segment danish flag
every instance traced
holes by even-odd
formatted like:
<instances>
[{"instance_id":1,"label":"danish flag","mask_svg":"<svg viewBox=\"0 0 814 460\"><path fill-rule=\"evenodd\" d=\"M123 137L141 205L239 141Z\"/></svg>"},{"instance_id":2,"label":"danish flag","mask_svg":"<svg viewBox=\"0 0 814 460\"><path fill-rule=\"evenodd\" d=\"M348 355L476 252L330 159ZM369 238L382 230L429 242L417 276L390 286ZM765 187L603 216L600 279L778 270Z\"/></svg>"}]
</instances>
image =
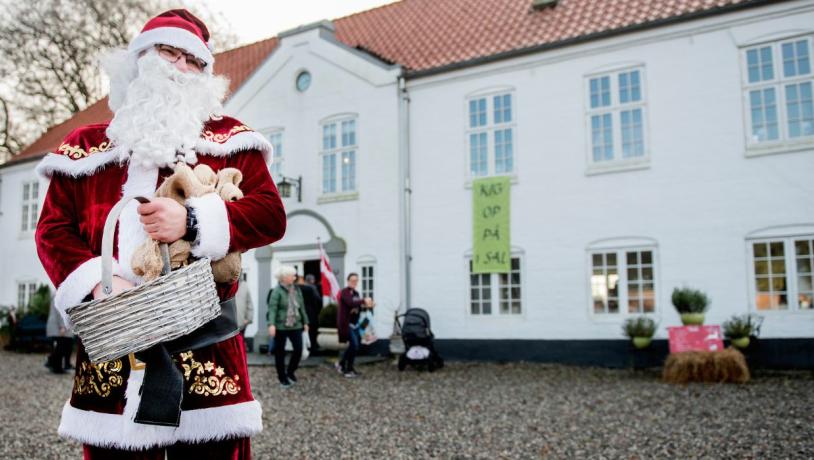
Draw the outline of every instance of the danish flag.
<instances>
[{"instance_id":1,"label":"danish flag","mask_svg":"<svg viewBox=\"0 0 814 460\"><path fill-rule=\"evenodd\" d=\"M329 296L333 299L338 299L341 288L331 268L328 257L324 250L320 240L319 244L320 258L320 262L321 284L323 295Z\"/></svg>"}]
</instances>

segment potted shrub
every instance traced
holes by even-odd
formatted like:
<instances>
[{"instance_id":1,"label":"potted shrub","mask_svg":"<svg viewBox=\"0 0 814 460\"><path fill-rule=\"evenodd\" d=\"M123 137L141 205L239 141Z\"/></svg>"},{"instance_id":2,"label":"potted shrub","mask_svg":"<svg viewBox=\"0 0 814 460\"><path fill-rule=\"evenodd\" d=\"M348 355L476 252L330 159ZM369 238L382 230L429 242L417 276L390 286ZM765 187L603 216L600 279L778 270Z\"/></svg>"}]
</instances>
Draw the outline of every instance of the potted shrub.
<instances>
[{"instance_id":1,"label":"potted shrub","mask_svg":"<svg viewBox=\"0 0 814 460\"><path fill-rule=\"evenodd\" d=\"M704 321L704 314L709 304L709 299L706 294L699 290L684 287L674 289L671 300L677 311L680 314L683 325L701 325Z\"/></svg>"},{"instance_id":2,"label":"potted shrub","mask_svg":"<svg viewBox=\"0 0 814 460\"><path fill-rule=\"evenodd\" d=\"M626 336L632 339L633 345L640 350L649 346L655 333L657 326L654 320L646 316L637 316L639 317L629 318L623 323L623 331Z\"/></svg>"},{"instance_id":3,"label":"potted shrub","mask_svg":"<svg viewBox=\"0 0 814 460\"><path fill-rule=\"evenodd\" d=\"M734 346L742 349L747 348L750 342L750 337L758 337L763 318L760 316L748 314L742 315L735 315L723 323L724 336L729 339Z\"/></svg>"},{"instance_id":4,"label":"potted shrub","mask_svg":"<svg viewBox=\"0 0 814 460\"><path fill-rule=\"evenodd\" d=\"M337 316L338 306L334 303L330 303L320 311L318 320L319 324L319 329L317 337L317 342L321 348L328 350L342 350L346 345L339 343L337 324Z\"/></svg>"}]
</instances>

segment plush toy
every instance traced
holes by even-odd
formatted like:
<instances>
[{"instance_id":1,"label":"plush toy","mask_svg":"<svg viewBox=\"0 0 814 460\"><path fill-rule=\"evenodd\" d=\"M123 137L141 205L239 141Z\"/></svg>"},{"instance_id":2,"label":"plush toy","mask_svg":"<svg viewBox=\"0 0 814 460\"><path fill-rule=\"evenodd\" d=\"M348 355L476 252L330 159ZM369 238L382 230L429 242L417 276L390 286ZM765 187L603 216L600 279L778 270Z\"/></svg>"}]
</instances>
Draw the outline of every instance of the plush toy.
<instances>
[{"instance_id":1,"label":"plush toy","mask_svg":"<svg viewBox=\"0 0 814 460\"><path fill-rule=\"evenodd\" d=\"M198 165L193 169L184 163L178 163L174 168L174 174L166 178L156 192L156 196L170 198L183 205L187 199L215 192L226 201L234 201L243 197L243 192L237 187L242 180L242 173L234 168L225 168L217 174L207 165ZM163 264L160 255L158 242L149 238L135 251L131 263L134 273L148 281L160 276ZM239 252L228 253L223 259L212 262L213 275L216 282L234 282L239 278L241 261ZM171 268L175 269L186 265L190 262L191 248L189 241L179 240L169 244Z\"/></svg>"},{"instance_id":2,"label":"plush toy","mask_svg":"<svg viewBox=\"0 0 814 460\"><path fill-rule=\"evenodd\" d=\"M241 199L244 195L238 186L242 180L242 174L238 169L232 168L225 168L218 171L215 189L219 196L225 201L229 202ZM237 251L228 253L224 258L212 262L211 266L214 278L218 282L236 282L241 272L241 254Z\"/></svg>"}]
</instances>

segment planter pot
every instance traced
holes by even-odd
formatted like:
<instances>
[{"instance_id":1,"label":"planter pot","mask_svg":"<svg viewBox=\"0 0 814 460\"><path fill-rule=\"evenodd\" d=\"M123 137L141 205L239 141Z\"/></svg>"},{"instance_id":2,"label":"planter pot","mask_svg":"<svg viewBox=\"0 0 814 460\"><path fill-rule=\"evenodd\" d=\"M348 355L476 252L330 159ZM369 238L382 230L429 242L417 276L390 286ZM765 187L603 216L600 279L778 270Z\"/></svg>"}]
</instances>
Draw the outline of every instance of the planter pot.
<instances>
[{"instance_id":1,"label":"planter pot","mask_svg":"<svg viewBox=\"0 0 814 460\"><path fill-rule=\"evenodd\" d=\"M682 323L686 326L691 325L703 325L705 316L704 313L681 313L681 319Z\"/></svg>"},{"instance_id":2,"label":"planter pot","mask_svg":"<svg viewBox=\"0 0 814 460\"><path fill-rule=\"evenodd\" d=\"M748 337L743 337L735 338L731 339L731 343L736 347L742 349L744 349L748 347L750 342L750 338L747 336Z\"/></svg>"},{"instance_id":3,"label":"planter pot","mask_svg":"<svg viewBox=\"0 0 814 460\"><path fill-rule=\"evenodd\" d=\"M336 328L326 328L320 327L318 331L317 342L322 350L343 350L347 347L347 343L339 344L338 331Z\"/></svg>"},{"instance_id":4,"label":"planter pot","mask_svg":"<svg viewBox=\"0 0 814 460\"><path fill-rule=\"evenodd\" d=\"M633 337L632 342L633 340L633 345L638 349L642 349L648 347L651 343L653 338L649 337Z\"/></svg>"}]
</instances>

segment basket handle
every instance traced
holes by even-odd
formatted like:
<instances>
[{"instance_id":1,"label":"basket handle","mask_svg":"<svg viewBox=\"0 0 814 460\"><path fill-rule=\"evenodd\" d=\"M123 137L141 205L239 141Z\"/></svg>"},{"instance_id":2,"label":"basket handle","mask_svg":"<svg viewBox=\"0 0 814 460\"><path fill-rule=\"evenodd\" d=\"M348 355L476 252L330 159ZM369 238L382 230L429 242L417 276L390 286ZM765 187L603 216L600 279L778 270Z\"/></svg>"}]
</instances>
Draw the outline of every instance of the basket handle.
<instances>
[{"instance_id":1,"label":"basket handle","mask_svg":"<svg viewBox=\"0 0 814 460\"><path fill-rule=\"evenodd\" d=\"M102 267L101 282L104 294L109 296L112 292L112 264L113 238L115 231L115 227L119 217L125 206L133 199L138 201L143 204L151 202L150 200L141 196L128 196L122 198L111 210L106 219L103 232L102 245ZM171 268L169 250L167 243L160 243L159 248L163 264L162 268L161 275L165 275L169 273Z\"/></svg>"}]
</instances>

